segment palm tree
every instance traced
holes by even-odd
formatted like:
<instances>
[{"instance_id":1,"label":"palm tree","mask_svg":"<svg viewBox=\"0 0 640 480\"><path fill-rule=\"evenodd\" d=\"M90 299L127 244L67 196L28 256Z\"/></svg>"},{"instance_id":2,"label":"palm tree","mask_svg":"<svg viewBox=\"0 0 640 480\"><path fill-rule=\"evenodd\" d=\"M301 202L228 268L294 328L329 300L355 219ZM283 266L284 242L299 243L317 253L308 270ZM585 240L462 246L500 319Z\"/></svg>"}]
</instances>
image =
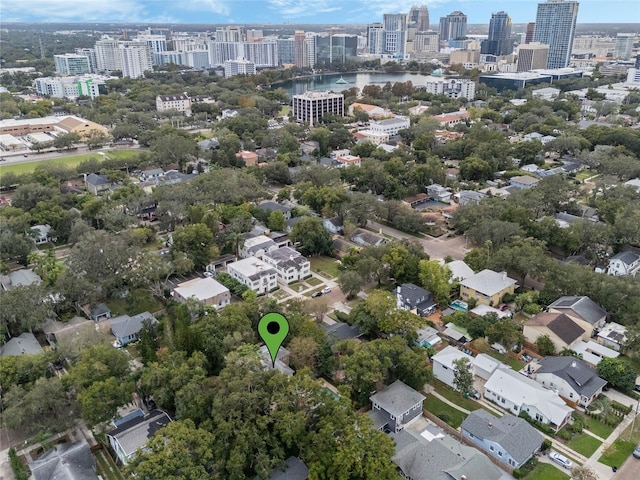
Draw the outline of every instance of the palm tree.
<instances>
[{"instance_id":1,"label":"palm tree","mask_svg":"<svg viewBox=\"0 0 640 480\"><path fill-rule=\"evenodd\" d=\"M242 233L230 231L227 237L227 241L233 246L233 250L238 258L240 249L244 246L245 238Z\"/></svg>"}]
</instances>

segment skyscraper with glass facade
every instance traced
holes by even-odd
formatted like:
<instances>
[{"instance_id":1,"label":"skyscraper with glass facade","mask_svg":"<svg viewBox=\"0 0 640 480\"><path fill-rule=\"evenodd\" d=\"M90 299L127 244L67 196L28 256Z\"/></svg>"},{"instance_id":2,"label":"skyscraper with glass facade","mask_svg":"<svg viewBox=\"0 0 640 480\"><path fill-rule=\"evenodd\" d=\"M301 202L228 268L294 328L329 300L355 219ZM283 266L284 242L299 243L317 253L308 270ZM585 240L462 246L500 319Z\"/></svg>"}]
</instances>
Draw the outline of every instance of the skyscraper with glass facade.
<instances>
[{"instance_id":1,"label":"skyscraper with glass facade","mask_svg":"<svg viewBox=\"0 0 640 480\"><path fill-rule=\"evenodd\" d=\"M569 64L574 36L579 5L577 1L567 0L547 0L546 2L538 4L534 36L534 41L545 44L550 46L547 64L547 68L551 69L567 67Z\"/></svg>"},{"instance_id":2,"label":"skyscraper with glass facade","mask_svg":"<svg viewBox=\"0 0 640 480\"><path fill-rule=\"evenodd\" d=\"M511 39L511 33L512 21L506 12L502 11L492 14L489 27L488 39L482 42L481 53L495 55L507 55L512 53L513 49L513 43Z\"/></svg>"}]
</instances>

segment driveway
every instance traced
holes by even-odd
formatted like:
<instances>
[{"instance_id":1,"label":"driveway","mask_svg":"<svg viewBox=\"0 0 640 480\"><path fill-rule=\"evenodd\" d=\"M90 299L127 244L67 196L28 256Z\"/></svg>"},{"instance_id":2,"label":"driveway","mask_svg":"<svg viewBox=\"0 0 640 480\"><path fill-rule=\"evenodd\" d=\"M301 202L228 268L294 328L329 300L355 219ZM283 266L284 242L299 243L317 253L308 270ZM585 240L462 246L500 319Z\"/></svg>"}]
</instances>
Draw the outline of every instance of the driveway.
<instances>
[{"instance_id":1,"label":"driveway","mask_svg":"<svg viewBox=\"0 0 640 480\"><path fill-rule=\"evenodd\" d=\"M640 460L630 456L627 460L623 465L612 478L615 480L638 480L640 477Z\"/></svg>"}]
</instances>

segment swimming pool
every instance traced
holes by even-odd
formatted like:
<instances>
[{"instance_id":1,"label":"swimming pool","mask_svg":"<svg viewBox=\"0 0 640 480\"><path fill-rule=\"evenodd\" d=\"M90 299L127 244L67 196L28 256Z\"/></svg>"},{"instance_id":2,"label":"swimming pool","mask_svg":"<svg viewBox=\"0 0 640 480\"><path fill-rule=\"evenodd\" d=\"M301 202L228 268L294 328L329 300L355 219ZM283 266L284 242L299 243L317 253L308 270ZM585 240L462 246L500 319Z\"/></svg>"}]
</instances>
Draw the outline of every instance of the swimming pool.
<instances>
[{"instance_id":1,"label":"swimming pool","mask_svg":"<svg viewBox=\"0 0 640 480\"><path fill-rule=\"evenodd\" d=\"M454 300L450 305L450 307L456 310L466 312L468 309L468 305L466 302L459 300Z\"/></svg>"}]
</instances>

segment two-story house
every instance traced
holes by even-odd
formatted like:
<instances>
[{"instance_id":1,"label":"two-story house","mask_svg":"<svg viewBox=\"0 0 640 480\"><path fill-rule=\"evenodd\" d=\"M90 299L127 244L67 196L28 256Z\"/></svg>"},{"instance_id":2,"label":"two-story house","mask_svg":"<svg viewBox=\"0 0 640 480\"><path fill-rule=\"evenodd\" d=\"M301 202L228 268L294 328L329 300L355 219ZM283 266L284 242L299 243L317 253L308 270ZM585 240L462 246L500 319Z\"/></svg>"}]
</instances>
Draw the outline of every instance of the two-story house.
<instances>
[{"instance_id":1,"label":"two-story house","mask_svg":"<svg viewBox=\"0 0 640 480\"><path fill-rule=\"evenodd\" d=\"M554 357L544 357L539 363L539 367L532 376L536 381L545 387L557 392L568 404L585 408L600 394L607 382L600 377L596 371L580 359L570 356L558 356Z\"/></svg>"},{"instance_id":2,"label":"two-story house","mask_svg":"<svg viewBox=\"0 0 640 480\"><path fill-rule=\"evenodd\" d=\"M231 294L229 289L217 281L212 278L197 278L179 284L174 290L173 294L177 301L184 302L191 298L195 299L209 306L213 306L218 310L223 308L229 304L231 299Z\"/></svg>"},{"instance_id":3,"label":"two-story house","mask_svg":"<svg viewBox=\"0 0 640 480\"><path fill-rule=\"evenodd\" d=\"M375 417L374 423L380 426L379 430L388 430L392 432L398 432L415 419L422 416L422 403L426 397L401 381L397 380L383 390L369 397L372 403L371 417ZM381 427L380 420L384 421Z\"/></svg>"},{"instance_id":4,"label":"two-story house","mask_svg":"<svg viewBox=\"0 0 640 480\"><path fill-rule=\"evenodd\" d=\"M57 238L51 234L52 227L47 224L39 224L30 228L33 233L33 239L35 244L38 245L44 244L49 242L53 242L57 241Z\"/></svg>"},{"instance_id":5,"label":"two-story house","mask_svg":"<svg viewBox=\"0 0 640 480\"><path fill-rule=\"evenodd\" d=\"M85 176L85 184L87 191L95 195L100 195L100 194L110 190L112 186L112 184L105 175L92 173Z\"/></svg>"},{"instance_id":6,"label":"two-story house","mask_svg":"<svg viewBox=\"0 0 640 480\"><path fill-rule=\"evenodd\" d=\"M510 185L518 189L528 189L533 188L537 185L540 180L536 178L526 175L521 176L515 176L510 179Z\"/></svg>"},{"instance_id":7,"label":"two-story house","mask_svg":"<svg viewBox=\"0 0 640 480\"><path fill-rule=\"evenodd\" d=\"M599 305L594 302L587 296L563 296L558 299L549 305L549 312L563 313L570 317L573 321L586 331L581 338L585 341L589 341L599 329L604 326L607 316L607 312Z\"/></svg>"},{"instance_id":8,"label":"two-story house","mask_svg":"<svg viewBox=\"0 0 640 480\"><path fill-rule=\"evenodd\" d=\"M426 186L426 192L430 199L440 202L445 203L450 203L452 193L451 193L450 189L439 184L434 184Z\"/></svg>"},{"instance_id":9,"label":"two-story house","mask_svg":"<svg viewBox=\"0 0 640 480\"><path fill-rule=\"evenodd\" d=\"M160 410L154 410L145 416L141 410L137 410L137 415L131 415L121 423L119 422L113 424L116 428L106 433L107 438L120 463L126 466L133 458L138 451L144 448L148 440L160 430L166 426L171 422L171 418L164 412Z\"/></svg>"},{"instance_id":10,"label":"two-story house","mask_svg":"<svg viewBox=\"0 0 640 480\"><path fill-rule=\"evenodd\" d=\"M261 259L268 253L278 249L278 246L274 240L264 235L259 235L254 237L246 239L239 253L241 258L257 257Z\"/></svg>"},{"instance_id":11,"label":"two-story house","mask_svg":"<svg viewBox=\"0 0 640 480\"><path fill-rule=\"evenodd\" d=\"M481 408L470 413L461 425L462 436L471 441L486 453L513 468L519 468L537 453L542 445L544 438L538 431L525 420L507 413L501 417L497 417Z\"/></svg>"},{"instance_id":12,"label":"two-story house","mask_svg":"<svg viewBox=\"0 0 640 480\"><path fill-rule=\"evenodd\" d=\"M286 246L268 252L262 257L264 261L275 269L280 280L286 283L291 283L305 278L311 275L310 268L310 261L304 256L294 249Z\"/></svg>"},{"instance_id":13,"label":"two-story house","mask_svg":"<svg viewBox=\"0 0 640 480\"><path fill-rule=\"evenodd\" d=\"M534 344L540 336L548 336L554 345L555 349L559 352L566 348L571 349L576 343L580 341L585 333L585 330L564 313L543 312L536 315L524 323L523 333L526 341L530 343Z\"/></svg>"},{"instance_id":14,"label":"two-story house","mask_svg":"<svg viewBox=\"0 0 640 480\"><path fill-rule=\"evenodd\" d=\"M470 365L473 361L473 357L464 353L456 348L449 345L434 355L431 359L434 377L451 387L455 389L454 378L456 370L455 361L462 359L467 359Z\"/></svg>"},{"instance_id":15,"label":"two-story house","mask_svg":"<svg viewBox=\"0 0 640 480\"><path fill-rule=\"evenodd\" d=\"M431 293L423 288L411 283L406 283L396 287L396 293L397 305L399 309L408 310L413 312L421 316L426 316L435 312L437 305Z\"/></svg>"},{"instance_id":16,"label":"two-story house","mask_svg":"<svg viewBox=\"0 0 640 480\"><path fill-rule=\"evenodd\" d=\"M338 234L344 231L344 224L342 218L338 216L330 218L323 219L322 223L324 228L332 234Z\"/></svg>"},{"instance_id":17,"label":"two-story house","mask_svg":"<svg viewBox=\"0 0 640 480\"><path fill-rule=\"evenodd\" d=\"M517 285L517 281L507 276L506 272L497 272L486 269L460 281L460 297L466 302L473 298L480 304L492 306L499 305L506 294L513 294Z\"/></svg>"},{"instance_id":18,"label":"two-story house","mask_svg":"<svg viewBox=\"0 0 640 480\"><path fill-rule=\"evenodd\" d=\"M262 203L257 206L257 208L266 212L270 214L272 211L278 210L282 212L286 220L289 220L291 217L291 208L285 205L282 205L272 201L268 201Z\"/></svg>"},{"instance_id":19,"label":"two-story house","mask_svg":"<svg viewBox=\"0 0 640 480\"><path fill-rule=\"evenodd\" d=\"M634 276L640 271L640 253L629 250L618 253L609 260L607 271L608 275L621 276L625 276L629 275Z\"/></svg>"},{"instance_id":20,"label":"two-story house","mask_svg":"<svg viewBox=\"0 0 640 480\"><path fill-rule=\"evenodd\" d=\"M244 285L258 294L265 294L277 288L277 273L275 269L260 259L254 257L251 257L228 264L227 270L230 275Z\"/></svg>"},{"instance_id":21,"label":"two-story house","mask_svg":"<svg viewBox=\"0 0 640 480\"><path fill-rule=\"evenodd\" d=\"M499 369L493 373L484 386L484 398L517 415L524 411L533 419L548 425L557 432L567 423L573 411L557 394L543 387L535 381L518 372L508 369Z\"/></svg>"}]
</instances>

